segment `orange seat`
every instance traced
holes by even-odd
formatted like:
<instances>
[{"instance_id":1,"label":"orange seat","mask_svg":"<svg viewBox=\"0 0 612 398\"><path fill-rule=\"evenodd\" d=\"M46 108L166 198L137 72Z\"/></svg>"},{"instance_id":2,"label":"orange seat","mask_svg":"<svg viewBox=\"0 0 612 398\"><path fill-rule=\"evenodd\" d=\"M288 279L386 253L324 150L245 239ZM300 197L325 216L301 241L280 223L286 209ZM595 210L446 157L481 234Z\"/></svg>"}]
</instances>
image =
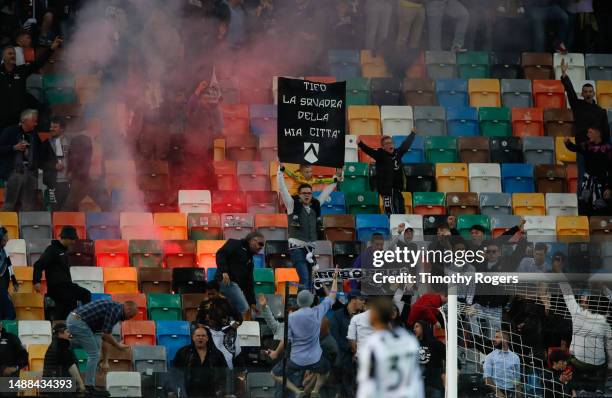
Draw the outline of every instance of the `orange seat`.
<instances>
[{"instance_id":1,"label":"orange seat","mask_svg":"<svg viewBox=\"0 0 612 398\"><path fill-rule=\"evenodd\" d=\"M546 215L545 197L543 193L512 193L512 203L514 215L525 216L542 216Z\"/></svg>"},{"instance_id":2,"label":"orange seat","mask_svg":"<svg viewBox=\"0 0 612 398\"><path fill-rule=\"evenodd\" d=\"M225 143L225 139L221 138L216 138L218 139L214 139L213 144L214 149L213 154L213 161L221 161L225 160L225 150L226 146Z\"/></svg>"},{"instance_id":3,"label":"orange seat","mask_svg":"<svg viewBox=\"0 0 612 398\"><path fill-rule=\"evenodd\" d=\"M221 190L232 191L237 189L237 165L235 161L229 160L224 160L222 161L217 161L213 162L213 166L215 177L216 175L218 189Z\"/></svg>"},{"instance_id":4,"label":"orange seat","mask_svg":"<svg viewBox=\"0 0 612 398\"><path fill-rule=\"evenodd\" d=\"M381 136L371 135L361 135L358 139L368 146L374 149L377 149L381 147ZM360 149L359 149L358 153L359 157L359 162L372 164L376 161L368 155Z\"/></svg>"},{"instance_id":5,"label":"orange seat","mask_svg":"<svg viewBox=\"0 0 612 398\"><path fill-rule=\"evenodd\" d=\"M580 242L588 240L590 231L589 224L589 220L587 216L557 216L556 230L557 234L557 239L561 242Z\"/></svg>"},{"instance_id":6,"label":"orange seat","mask_svg":"<svg viewBox=\"0 0 612 398\"><path fill-rule=\"evenodd\" d=\"M79 239L86 239L86 218L85 213L79 212L54 212L52 216L53 229L55 238L59 240L61 229L65 226L72 226L76 229Z\"/></svg>"},{"instance_id":7,"label":"orange seat","mask_svg":"<svg viewBox=\"0 0 612 398\"><path fill-rule=\"evenodd\" d=\"M196 242L189 240L167 240L163 242L163 254L165 267L170 268L191 268L196 267L197 262L196 253Z\"/></svg>"},{"instance_id":8,"label":"orange seat","mask_svg":"<svg viewBox=\"0 0 612 398\"><path fill-rule=\"evenodd\" d=\"M139 345L156 345L156 329L154 321L132 319L121 322L121 333L124 344L132 346Z\"/></svg>"},{"instance_id":9,"label":"orange seat","mask_svg":"<svg viewBox=\"0 0 612 398\"><path fill-rule=\"evenodd\" d=\"M197 243L197 250L198 266L201 268L217 268L216 259L216 254L219 249L225 244L226 240L198 240Z\"/></svg>"},{"instance_id":10,"label":"orange seat","mask_svg":"<svg viewBox=\"0 0 612 398\"><path fill-rule=\"evenodd\" d=\"M187 220L187 215L180 213L154 213L154 224L158 227L157 230L160 231L160 239L166 239L170 240L175 239L188 239Z\"/></svg>"},{"instance_id":11,"label":"orange seat","mask_svg":"<svg viewBox=\"0 0 612 398\"><path fill-rule=\"evenodd\" d=\"M468 192L469 190L468 165L464 163L436 163L436 170L437 192Z\"/></svg>"},{"instance_id":12,"label":"orange seat","mask_svg":"<svg viewBox=\"0 0 612 398\"><path fill-rule=\"evenodd\" d=\"M513 135L518 137L529 136L544 136L544 114L543 109L537 108L512 108L512 125Z\"/></svg>"},{"instance_id":13,"label":"orange seat","mask_svg":"<svg viewBox=\"0 0 612 398\"><path fill-rule=\"evenodd\" d=\"M596 85L597 101L599 106L605 109L612 109L612 80L599 80Z\"/></svg>"},{"instance_id":14,"label":"orange seat","mask_svg":"<svg viewBox=\"0 0 612 398\"><path fill-rule=\"evenodd\" d=\"M29 368L30 371L41 372L43 371L45 354L46 354L48 348L48 344L30 344L27 349L28 352Z\"/></svg>"},{"instance_id":15,"label":"orange seat","mask_svg":"<svg viewBox=\"0 0 612 398\"><path fill-rule=\"evenodd\" d=\"M4 188L0 188L0 208L4 205L5 199L5 193L6 189Z\"/></svg>"},{"instance_id":16,"label":"orange seat","mask_svg":"<svg viewBox=\"0 0 612 398\"><path fill-rule=\"evenodd\" d=\"M284 228L284 229L288 228L288 219L286 214L265 214L255 214L255 229L264 228Z\"/></svg>"},{"instance_id":17,"label":"orange seat","mask_svg":"<svg viewBox=\"0 0 612 398\"><path fill-rule=\"evenodd\" d=\"M129 267L129 248L128 241L124 240L96 240L94 243L94 250L96 261L96 265L100 267Z\"/></svg>"},{"instance_id":18,"label":"orange seat","mask_svg":"<svg viewBox=\"0 0 612 398\"><path fill-rule=\"evenodd\" d=\"M19 284L19 289L18 287L20 293L33 293L33 273L34 267L22 266L12 266L13 272ZM12 282L9 287L9 293L13 293L13 287Z\"/></svg>"},{"instance_id":19,"label":"orange seat","mask_svg":"<svg viewBox=\"0 0 612 398\"><path fill-rule=\"evenodd\" d=\"M500 81L497 79L469 79L468 84L468 88L470 103L470 107L501 107L501 92Z\"/></svg>"},{"instance_id":20,"label":"orange seat","mask_svg":"<svg viewBox=\"0 0 612 398\"><path fill-rule=\"evenodd\" d=\"M303 79L315 82L329 84L337 82L336 77L332 76L307 76Z\"/></svg>"},{"instance_id":21,"label":"orange seat","mask_svg":"<svg viewBox=\"0 0 612 398\"><path fill-rule=\"evenodd\" d=\"M123 303L127 301L132 301L136 303L138 310L137 315L131 320L147 320L147 305L146 298L145 294L141 293L116 293L111 295L112 300L119 303Z\"/></svg>"},{"instance_id":22,"label":"orange seat","mask_svg":"<svg viewBox=\"0 0 612 398\"><path fill-rule=\"evenodd\" d=\"M27 47L29 48L23 48L23 54L25 63L31 63L35 61L36 59L35 49L31 47Z\"/></svg>"},{"instance_id":23,"label":"orange seat","mask_svg":"<svg viewBox=\"0 0 612 398\"><path fill-rule=\"evenodd\" d=\"M535 107L543 109L546 108L566 108L566 103L565 90L560 80L534 80L532 83L532 88Z\"/></svg>"},{"instance_id":24,"label":"orange seat","mask_svg":"<svg viewBox=\"0 0 612 398\"><path fill-rule=\"evenodd\" d=\"M122 239L130 240L135 239L158 239L158 232L154 226L152 213L146 212L120 212L120 226Z\"/></svg>"},{"instance_id":25,"label":"orange seat","mask_svg":"<svg viewBox=\"0 0 612 398\"><path fill-rule=\"evenodd\" d=\"M285 292L285 286L287 282L299 283L299 277L295 268L275 268L275 294L281 294L284 298ZM297 294L297 286L293 283L289 288L289 295Z\"/></svg>"},{"instance_id":26,"label":"orange seat","mask_svg":"<svg viewBox=\"0 0 612 398\"><path fill-rule=\"evenodd\" d=\"M11 297L15 310L17 320L44 320L44 298L42 294L36 293L13 293Z\"/></svg>"},{"instance_id":27,"label":"orange seat","mask_svg":"<svg viewBox=\"0 0 612 398\"><path fill-rule=\"evenodd\" d=\"M109 294L120 293L138 293L138 289L137 268L131 267L119 267L115 268L104 268L104 285L105 293Z\"/></svg>"},{"instance_id":28,"label":"orange seat","mask_svg":"<svg viewBox=\"0 0 612 398\"><path fill-rule=\"evenodd\" d=\"M19 239L19 229L18 212L0 212L0 225L7 229L8 233L10 239Z\"/></svg>"},{"instance_id":29,"label":"orange seat","mask_svg":"<svg viewBox=\"0 0 612 398\"><path fill-rule=\"evenodd\" d=\"M571 193L577 193L578 176L578 172L577 165L575 164L567 164L566 167L567 182L568 192Z\"/></svg>"}]
</instances>

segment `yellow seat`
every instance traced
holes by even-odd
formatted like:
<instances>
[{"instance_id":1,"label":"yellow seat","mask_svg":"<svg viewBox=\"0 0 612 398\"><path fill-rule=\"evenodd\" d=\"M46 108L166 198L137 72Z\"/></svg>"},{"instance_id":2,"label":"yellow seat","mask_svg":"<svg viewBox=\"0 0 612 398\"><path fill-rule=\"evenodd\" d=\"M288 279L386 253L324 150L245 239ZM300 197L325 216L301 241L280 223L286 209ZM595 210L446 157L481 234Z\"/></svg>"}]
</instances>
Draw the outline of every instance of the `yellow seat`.
<instances>
[{"instance_id":1,"label":"yellow seat","mask_svg":"<svg viewBox=\"0 0 612 398\"><path fill-rule=\"evenodd\" d=\"M374 57L370 50L361 50L360 55L360 61L362 73L362 77L367 78L381 78L390 76L384 59L381 55Z\"/></svg>"},{"instance_id":2,"label":"yellow seat","mask_svg":"<svg viewBox=\"0 0 612 398\"><path fill-rule=\"evenodd\" d=\"M10 239L19 239L19 229L18 212L0 212L0 225L7 229L8 233Z\"/></svg>"},{"instance_id":3,"label":"yellow seat","mask_svg":"<svg viewBox=\"0 0 612 398\"><path fill-rule=\"evenodd\" d=\"M556 225L557 239L560 242L576 242L587 241L589 238L589 220L587 216L558 216Z\"/></svg>"},{"instance_id":4,"label":"yellow seat","mask_svg":"<svg viewBox=\"0 0 612 398\"><path fill-rule=\"evenodd\" d=\"M514 215L525 216L542 216L546 215L545 196L541 193L512 193L512 199L513 211Z\"/></svg>"},{"instance_id":5,"label":"yellow seat","mask_svg":"<svg viewBox=\"0 0 612 398\"><path fill-rule=\"evenodd\" d=\"M225 160L225 139L221 138L217 138L219 139L214 139L214 151L213 160L216 161L220 161Z\"/></svg>"},{"instance_id":6,"label":"yellow seat","mask_svg":"<svg viewBox=\"0 0 612 398\"><path fill-rule=\"evenodd\" d=\"M131 267L119 267L113 268L105 267L103 271L104 281L104 289L106 294L125 293L139 293L138 289L137 268Z\"/></svg>"},{"instance_id":7,"label":"yellow seat","mask_svg":"<svg viewBox=\"0 0 612 398\"><path fill-rule=\"evenodd\" d=\"M160 234L160 239L165 240L184 240L188 239L187 218L185 214L173 212L166 213L154 213L153 218L156 229Z\"/></svg>"},{"instance_id":8,"label":"yellow seat","mask_svg":"<svg viewBox=\"0 0 612 398\"><path fill-rule=\"evenodd\" d=\"M49 345L43 344L32 344L28 346L29 366L29 370L37 372L43 371L45 355Z\"/></svg>"},{"instance_id":9,"label":"yellow seat","mask_svg":"<svg viewBox=\"0 0 612 398\"><path fill-rule=\"evenodd\" d=\"M374 105L354 105L348 107L349 130L351 135L381 135L381 125L380 110L378 106Z\"/></svg>"},{"instance_id":10,"label":"yellow seat","mask_svg":"<svg viewBox=\"0 0 612 398\"><path fill-rule=\"evenodd\" d=\"M436 170L437 192L468 192L469 188L468 167L466 163L436 163Z\"/></svg>"},{"instance_id":11,"label":"yellow seat","mask_svg":"<svg viewBox=\"0 0 612 398\"><path fill-rule=\"evenodd\" d=\"M576 153L568 150L564 143L564 139L568 138L575 143L575 137L555 137L555 147L556 161L563 164L568 163L576 163Z\"/></svg>"},{"instance_id":12,"label":"yellow seat","mask_svg":"<svg viewBox=\"0 0 612 398\"><path fill-rule=\"evenodd\" d=\"M501 91L499 79L469 79L468 84L468 89L470 100L470 106L475 107L501 107L501 100L500 95Z\"/></svg>"},{"instance_id":13,"label":"yellow seat","mask_svg":"<svg viewBox=\"0 0 612 398\"><path fill-rule=\"evenodd\" d=\"M597 101L599 106L605 109L612 109L612 80L599 80L596 85Z\"/></svg>"},{"instance_id":14,"label":"yellow seat","mask_svg":"<svg viewBox=\"0 0 612 398\"><path fill-rule=\"evenodd\" d=\"M16 278L19 283L19 293L33 293L33 267L23 266L14 266L13 271ZM9 293L13 293L13 287L11 282L9 289Z\"/></svg>"},{"instance_id":15,"label":"yellow seat","mask_svg":"<svg viewBox=\"0 0 612 398\"><path fill-rule=\"evenodd\" d=\"M41 294L35 293L23 293L13 293L11 297L16 311L16 318L19 320L44 320L44 298Z\"/></svg>"}]
</instances>

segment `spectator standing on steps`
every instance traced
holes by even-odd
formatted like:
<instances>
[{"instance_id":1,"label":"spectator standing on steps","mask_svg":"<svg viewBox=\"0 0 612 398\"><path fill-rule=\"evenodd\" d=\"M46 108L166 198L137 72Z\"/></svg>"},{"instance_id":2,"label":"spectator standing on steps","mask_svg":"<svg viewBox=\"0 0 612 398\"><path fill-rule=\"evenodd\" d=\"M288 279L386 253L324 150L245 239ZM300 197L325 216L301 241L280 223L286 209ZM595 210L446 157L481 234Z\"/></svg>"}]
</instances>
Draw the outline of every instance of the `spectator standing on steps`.
<instances>
[{"instance_id":1,"label":"spectator standing on steps","mask_svg":"<svg viewBox=\"0 0 612 398\"><path fill-rule=\"evenodd\" d=\"M64 135L65 123L63 119L59 117L55 117L51 119L50 131L51 137L42 144L44 161L43 168L43 183L48 187L49 197L49 203L53 211L59 211L62 209L70 190L70 185L67 172L70 142L68 138Z\"/></svg>"},{"instance_id":2,"label":"spectator standing on steps","mask_svg":"<svg viewBox=\"0 0 612 398\"><path fill-rule=\"evenodd\" d=\"M467 51L464 47L466 39L466 35L469 24L470 16L469 12L465 6L458 0L425 0L425 4L427 17L427 24L429 49L433 51L438 51L442 50L443 25L444 19L447 16L453 19L455 23L454 38L453 37L452 51L461 52Z\"/></svg>"}]
</instances>

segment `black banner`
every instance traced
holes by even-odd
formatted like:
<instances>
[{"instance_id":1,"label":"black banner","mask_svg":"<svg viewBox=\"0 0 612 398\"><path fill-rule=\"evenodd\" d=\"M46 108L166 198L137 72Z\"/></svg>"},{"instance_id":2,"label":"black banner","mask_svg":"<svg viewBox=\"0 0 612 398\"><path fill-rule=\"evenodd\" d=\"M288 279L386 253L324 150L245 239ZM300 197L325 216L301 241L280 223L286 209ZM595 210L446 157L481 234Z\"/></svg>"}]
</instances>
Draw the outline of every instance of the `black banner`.
<instances>
[{"instance_id":1,"label":"black banner","mask_svg":"<svg viewBox=\"0 0 612 398\"><path fill-rule=\"evenodd\" d=\"M316 165L334 167L342 167L344 163L345 129L346 122L345 109L345 82L327 84L295 79L281 78L278 82L278 156L280 162Z\"/></svg>"}]
</instances>

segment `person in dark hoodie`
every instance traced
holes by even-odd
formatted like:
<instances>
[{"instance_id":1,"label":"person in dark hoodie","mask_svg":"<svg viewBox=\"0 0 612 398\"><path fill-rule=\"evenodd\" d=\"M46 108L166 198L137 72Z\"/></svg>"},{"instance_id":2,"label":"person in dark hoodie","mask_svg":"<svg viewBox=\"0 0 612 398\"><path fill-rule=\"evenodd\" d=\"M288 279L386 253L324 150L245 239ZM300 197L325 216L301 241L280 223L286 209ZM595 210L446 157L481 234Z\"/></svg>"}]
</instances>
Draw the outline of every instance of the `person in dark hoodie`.
<instances>
[{"instance_id":1,"label":"person in dark hoodie","mask_svg":"<svg viewBox=\"0 0 612 398\"><path fill-rule=\"evenodd\" d=\"M19 370L28 366L28 353L17 336L4 329L2 320L0 320L0 377L19 377Z\"/></svg>"},{"instance_id":2,"label":"person in dark hoodie","mask_svg":"<svg viewBox=\"0 0 612 398\"><path fill-rule=\"evenodd\" d=\"M402 157L410 148L416 136L414 129L409 136L404 140L399 148L395 148L391 136L382 136L381 141L381 148L377 149L373 149L362 142L358 143L359 148L365 153L376 161L376 180L377 190L383 201L385 214L405 214L405 206L402 194L405 184L405 177L401 162Z\"/></svg>"},{"instance_id":3,"label":"person in dark hoodie","mask_svg":"<svg viewBox=\"0 0 612 398\"><path fill-rule=\"evenodd\" d=\"M70 341L72 337L65 322L60 322L53 327L53 336L52 341L47 350L44 358L43 377L66 378L73 378L77 386L78 392L85 392L85 386L77 365L77 359L74 352L70 346Z\"/></svg>"},{"instance_id":4,"label":"person in dark hoodie","mask_svg":"<svg viewBox=\"0 0 612 398\"><path fill-rule=\"evenodd\" d=\"M81 306L91 301L91 295L90 291L72 282L70 271L69 257L67 253L74 244L79 239L75 228L71 226L64 226L61 231L59 240L53 240L49 246L45 250L39 259L34 265L33 284L36 292L41 293L41 284L42 274L44 271L47 283L47 296L51 298L56 304L55 319L66 319L67 315L75 308L80 301Z\"/></svg>"},{"instance_id":5,"label":"person in dark hoodie","mask_svg":"<svg viewBox=\"0 0 612 398\"><path fill-rule=\"evenodd\" d=\"M446 349L443 343L436 339L430 324L423 320L419 320L414 323L413 330L420 344L420 348L419 352L421 369L424 378L425 392L425 396L429 398L440 398L444 397L445 387L445 361Z\"/></svg>"}]
</instances>

